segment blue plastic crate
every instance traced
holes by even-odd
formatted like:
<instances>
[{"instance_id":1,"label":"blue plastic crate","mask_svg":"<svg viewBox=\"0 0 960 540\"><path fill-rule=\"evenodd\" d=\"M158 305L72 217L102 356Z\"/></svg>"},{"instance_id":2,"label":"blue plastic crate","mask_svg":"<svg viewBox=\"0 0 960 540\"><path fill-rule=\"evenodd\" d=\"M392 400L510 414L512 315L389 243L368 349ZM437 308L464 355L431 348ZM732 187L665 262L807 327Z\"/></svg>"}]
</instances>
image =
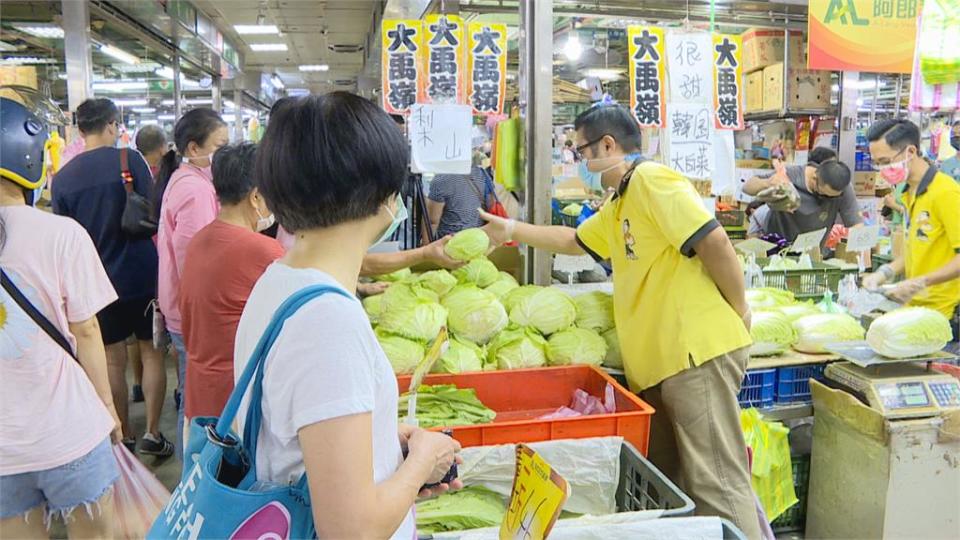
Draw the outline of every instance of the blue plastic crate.
<instances>
[{"instance_id":1,"label":"blue plastic crate","mask_svg":"<svg viewBox=\"0 0 960 540\"><path fill-rule=\"evenodd\" d=\"M777 378L775 402L781 404L807 402L811 401L811 395L809 379L823 380L825 364L815 364L802 366L782 367L777 369Z\"/></svg>"},{"instance_id":2,"label":"blue plastic crate","mask_svg":"<svg viewBox=\"0 0 960 540\"><path fill-rule=\"evenodd\" d=\"M774 367L770 369L764 369L748 370L742 383L740 392L738 398L741 408L764 408L772 406L774 402L777 377L777 371Z\"/></svg>"}]
</instances>

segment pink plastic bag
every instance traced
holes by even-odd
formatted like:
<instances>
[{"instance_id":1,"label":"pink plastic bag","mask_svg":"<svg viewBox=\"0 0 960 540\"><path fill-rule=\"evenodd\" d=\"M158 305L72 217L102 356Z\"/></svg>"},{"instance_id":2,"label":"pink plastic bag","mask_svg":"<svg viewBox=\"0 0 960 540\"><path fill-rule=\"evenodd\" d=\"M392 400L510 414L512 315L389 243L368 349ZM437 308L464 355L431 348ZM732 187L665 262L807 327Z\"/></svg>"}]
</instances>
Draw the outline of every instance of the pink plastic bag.
<instances>
[{"instance_id":1,"label":"pink plastic bag","mask_svg":"<svg viewBox=\"0 0 960 540\"><path fill-rule=\"evenodd\" d=\"M561 407L552 413L540 417L540 419L551 419L575 417L584 415L609 414L616 412L615 395L612 385L608 384L606 386L603 400L590 394L583 390L578 388L574 392L570 406Z\"/></svg>"},{"instance_id":2,"label":"pink plastic bag","mask_svg":"<svg viewBox=\"0 0 960 540\"><path fill-rule=\"evenodd\" d=\"M170 498L171 494L146 466L144 466L124 445L114 445L113 450L121 474L114 487L114 498L116 521L115 538L132 539L143 539L155 520Z\"/></svg>"}]
</instances>

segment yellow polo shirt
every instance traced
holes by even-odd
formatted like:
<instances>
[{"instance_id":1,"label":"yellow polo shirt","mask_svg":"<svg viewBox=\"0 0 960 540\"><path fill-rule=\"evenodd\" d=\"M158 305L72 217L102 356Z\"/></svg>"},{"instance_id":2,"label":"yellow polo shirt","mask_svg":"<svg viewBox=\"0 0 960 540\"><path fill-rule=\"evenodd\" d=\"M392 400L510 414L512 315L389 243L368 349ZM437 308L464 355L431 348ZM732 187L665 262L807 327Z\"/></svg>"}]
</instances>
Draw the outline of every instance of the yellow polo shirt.
<instances>
[{"instance_id":1,"label":"yellow polo shirt","mask_svg":"<svg viewBox=\"0 0 960 540\"><path fill-rule=\"evenodd\" d=\"M648 160L636 166L632 175L625 179L615 197L577 229L577 240L594 258L611 260L613 269L615 321L627 378L632 390L639 391L656 385L665 379L686 369L751 344L751 338L741 319L725 300L691 247L719 225L704 207L701 198L689 181L674 170Z\"/></svg>"},{"instance_id":2,"label":"yellow polo shirt","mask_svg":"<svg viewBox=\"0 0 960 540\"><path fill-rule=\"evenodd\" d=\"M905 272L907 278L919 277L939 269L949 263L960 251L960 185L949 176L931 167L918 186L915 195L905 191L903 197L909 216L909 223L906 229ZM950 318L960 301L960 279L955 279L927 288L911 300L910 305L927 307L938 311Z\"/></svg>"}]
</instances>

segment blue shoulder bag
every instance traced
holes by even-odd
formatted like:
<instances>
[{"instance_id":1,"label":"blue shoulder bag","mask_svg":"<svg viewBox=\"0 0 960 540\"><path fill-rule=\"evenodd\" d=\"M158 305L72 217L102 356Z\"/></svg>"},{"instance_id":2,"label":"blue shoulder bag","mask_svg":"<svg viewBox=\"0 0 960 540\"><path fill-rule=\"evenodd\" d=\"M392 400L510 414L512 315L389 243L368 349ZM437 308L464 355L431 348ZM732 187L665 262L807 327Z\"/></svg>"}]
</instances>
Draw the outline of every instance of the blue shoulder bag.
<instances>
[{"instance_id":1,"label":"blue shoulder bag","mask_svg":"<svg viewBox=\"0 0 960 540\"><path fill-rule=\"evenodd\" d=\"M352 295L336 287L318 285L305 288L295 293L278 308L255 348L220 417L198 417L191 420L189 444L185 452L182 478L167 504L150 529L147 539L167 539L312 538L316 536L310 504L306 472L296 484L255 491L257 442L262 418L262 385L265 360L286 320L307 303L326 293L334 293L353 299ZM230 428L235 418L242 398L253 381L242 440Z\"/></svg>"}]
</instances>

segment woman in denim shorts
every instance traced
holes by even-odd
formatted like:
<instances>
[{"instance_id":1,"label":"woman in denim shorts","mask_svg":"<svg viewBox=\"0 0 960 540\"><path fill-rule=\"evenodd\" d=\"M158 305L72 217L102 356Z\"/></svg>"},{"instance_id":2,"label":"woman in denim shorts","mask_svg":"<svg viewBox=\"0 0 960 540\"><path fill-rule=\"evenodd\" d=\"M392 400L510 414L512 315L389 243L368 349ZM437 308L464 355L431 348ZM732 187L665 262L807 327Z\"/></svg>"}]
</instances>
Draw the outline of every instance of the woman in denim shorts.
<instances>
[{"instance_id":1,"label":"woman in denim shorts","mask_svg":"<svg viewBox=\"0 0 960 540\"><path fill-rule=\"evenodd\" d=\"M0 97L0 134L0 266L2 282L0 289L0 538L47 538L51 518L57 514L65 520L70 537L112 538L113 515L112 486L120 474L110 443L120 441L121 434L108 383L105 355L96 314L117 298L90 238L77 222L32 207L45 179L43 157L48 131L45 120L60 112L37 95L25 93L16 100Z\"/></svg>"}]
</instances>

